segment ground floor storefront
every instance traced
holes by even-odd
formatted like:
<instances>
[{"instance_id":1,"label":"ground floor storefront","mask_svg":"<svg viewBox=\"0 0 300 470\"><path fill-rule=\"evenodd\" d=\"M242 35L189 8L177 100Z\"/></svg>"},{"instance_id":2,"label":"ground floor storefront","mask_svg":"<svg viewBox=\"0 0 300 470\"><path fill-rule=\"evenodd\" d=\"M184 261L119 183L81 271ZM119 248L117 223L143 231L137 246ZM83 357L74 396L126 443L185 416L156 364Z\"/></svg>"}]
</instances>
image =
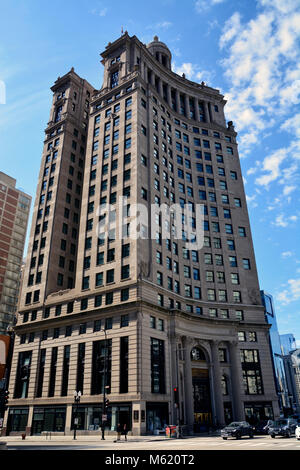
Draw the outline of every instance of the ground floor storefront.
<instances>
[{"instance_id":1,"label":"ground floor storefront","mask_svg":"<svg viewBox=\"0 0 300 470\"><path fill-rule=\"evenodd\" d=\"M45 432L49 432L67 435L73 433L75 423L77 433L81 434L94 433L96 434L101 432L102 422L102 404L89 404L53 406L11 407L8 411L7 422L4 431L6 435L19 434L25 433L28 435L40 435ZM113 403L109 405L106 414L105 428L106 432L117 432L117 427L119 423L123 428L125 424L129 433L134 431L134 434L158 434L169 422L169 406L167 402L144 402L142 407L133 406L132 402L126 403Z\"/></svg>"},{"instance_id":2,"label":"ground floor storefront","mask_svg":"<svg viewBox=\"0 0 300 470\"><path fill-rule=\"evenodd\" d=\"M102 423L102 404L81 404L77 406L73 404L58 406L13 407L8 410L6 428L3 435L10 435L26 433L28 435L40 435L45 432L68 435L74 433L74 423L76 423L76 430L78 434L100 434ZM113 403L109 405L106 415L105 429L106 433L115 433L119 423L123 428L126 423L128 432L136 435L140 434L157 435L164 431L165 427L169 424L178 424L170 421L170 404L166 402L145 402L139 408L136 403L129 402L127 403ZM214 427L209 400L201 402L199 398L202 395L196 395L193 430L196 434L209 431ZM254 425L259 421L274 418L272 402L244 402L245 420ZM232 402L224 402L224 414L226 425L233 420Z\"/></svg>"}]
</instances>

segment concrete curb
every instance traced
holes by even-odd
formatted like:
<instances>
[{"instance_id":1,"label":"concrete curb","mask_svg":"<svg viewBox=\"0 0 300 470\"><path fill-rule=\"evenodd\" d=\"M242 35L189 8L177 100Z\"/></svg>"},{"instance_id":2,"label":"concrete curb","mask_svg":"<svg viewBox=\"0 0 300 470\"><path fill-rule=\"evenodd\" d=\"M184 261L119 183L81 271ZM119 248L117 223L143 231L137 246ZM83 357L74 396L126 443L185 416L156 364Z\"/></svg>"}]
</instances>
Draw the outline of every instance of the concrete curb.
<instances>
[{"instance_id":1,"label":"concrete curb","mask_svg":"<svg viewBox=\"0 0 300 470\"><path fill-rule=\"evenodd\" d=\"M7 450L7 442L3 441L1 441L0 444L0 451L5 450Z\"/></svg>"}]
</instances>

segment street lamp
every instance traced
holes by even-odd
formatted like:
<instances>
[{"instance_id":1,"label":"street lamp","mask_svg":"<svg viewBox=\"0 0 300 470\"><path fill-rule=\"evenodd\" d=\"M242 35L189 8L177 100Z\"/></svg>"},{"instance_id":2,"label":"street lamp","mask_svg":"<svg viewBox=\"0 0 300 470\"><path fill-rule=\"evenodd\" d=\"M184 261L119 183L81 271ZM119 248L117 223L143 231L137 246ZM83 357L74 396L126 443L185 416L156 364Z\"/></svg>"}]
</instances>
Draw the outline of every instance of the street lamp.
<instances>
[{"instance_id":1,"label":"street lamp","mask_svg":"<svg viewBox=\"0 0 300 470\"><path fill-rule=\"evenodd\" d=\"M106 399L106 388L110 387L106 387L106 383L107 365L107 336L106 329L102 329L99 331L103 331L105 335L105 350L104 359L103 380L103 395L102 416L102 421L101 425L102 433L102 440L105 440L105 423L107 420L107 413L106 415L109 400Z\"/></svg>"},{"instance_id":2,"label":"street lamp","mask_svg":"<svg viewBox=\"0 0 300 470\"><path fill-rule=\"evenodd\" d=\"M74 435L73 439L76 440L76 433L78 422L78 407L80 400L81 395L81 391L74 391L74 402L76 405L75 411L74 424Z\"/></svg>"}]
</instances>

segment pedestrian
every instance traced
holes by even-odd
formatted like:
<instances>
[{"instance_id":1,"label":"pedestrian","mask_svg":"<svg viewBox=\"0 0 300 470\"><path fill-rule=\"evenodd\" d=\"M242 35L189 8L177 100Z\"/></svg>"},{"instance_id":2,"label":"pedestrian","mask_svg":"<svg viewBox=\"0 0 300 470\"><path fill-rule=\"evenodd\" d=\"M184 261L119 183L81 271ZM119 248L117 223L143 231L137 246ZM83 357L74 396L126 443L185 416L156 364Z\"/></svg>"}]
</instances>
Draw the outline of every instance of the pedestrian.
<instances>
[{"instance_id":1,"label":"pedestrian","mask_svg":"<svg viewBox=\"0 0 300 470\"><path fill-rule=\"evenodd\" d=\"M125 437L125 441L127 441L127 434L128 432L126 423L125 422L123 429L123 433Z\"/></svg>"},{"instance_id":2,"label":"pedestrian","mask_svg":"<svg viewBox=\"0 0 300 470\"><path fill-rule=\"evenodd\" d=\"M119 441L121 437L122 428L120 423L118 423L117 428L117 441Z\"/></svg>"}]
</instances>

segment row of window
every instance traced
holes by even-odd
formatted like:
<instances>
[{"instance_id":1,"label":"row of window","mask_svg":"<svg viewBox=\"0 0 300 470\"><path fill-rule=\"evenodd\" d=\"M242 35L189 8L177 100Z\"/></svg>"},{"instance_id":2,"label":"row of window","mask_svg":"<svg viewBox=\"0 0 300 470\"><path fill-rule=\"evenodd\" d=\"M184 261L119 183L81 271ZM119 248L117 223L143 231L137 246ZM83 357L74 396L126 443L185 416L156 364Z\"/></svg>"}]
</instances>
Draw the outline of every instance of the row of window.
<instances>
[{"instance_id":1,"label":"row of window","mask_svg":"<svg viewBox=\"0 0 300 470\"><path fill-rule=\"evenodd\" d=\"M54 328L52 334L52 339L56 339L60 337L64 330L64 336L67 337L71 336L75 332L73 331L78 331L79 336L86 333L89 326L86 322L80 324L78 328L74 329L74 325L68 325L63 328L58 327ZM116 318L109 317L109 318L95 320L93 324L93 332L98 332L102 329L109 330L113 328L113 325L117 324ZM31 332L28 334L21 334L20 339L20 344L30 343L34 341L37 336L35 332ZM118 323L120 328L129 326L129 314L124 314L126 315L121 315L120 320ZM50 339L49 330L43 330L41 333L41 340L44 341Z\"/></svg>"},{"instance_id":2,"label":"row of window","mask_svg":"<svg viewBox=\"0 0 300 470\"><path fill-rule=\"evenodd\" d=\"M218 296L215 289L207 288L207 300L209 301L228 302L228 298L227 291L223 289L217 290ZM186 297L201 300L202 296L202 289L198 286L194 286L194 288L188 284L184 284L184 291L183 295ZM181 289L180 282L169 277L167 279L167 288L177 294L181 294ZM232 294L233 302L238 303L242 303L241 292L239 291L233 291ZM163 280L163 274L157 271L156 281L157 285L162 286L164 285ZM163 306L163 295L158 294L159 305Z\"/></svg>"},{"instance_id":3,"label":"row of window","mask_svg":"<svg viewBox=\"0 0 300 470\"><path fill-rule=\"evenodd\" d=\"M213 261L213 253L204 253L203 258L204 264L209 265L215 264L216 266L224 266L223 255L219 254L214 254L215 263ZM179 263L175 260L172 261L171 257L166 257L166 266L168 270L172 270L174 273L179 274ZM237 258L236 256L229 256L228 259L230 267L238 267ZM184 265L183 268L184 277L191 278L191 270L190 266ZM244 269L248 270L251 268L250 264L250 260L247 258L242 258L242 265ZM163 265L163 260L161 252L157 250L156 255L156 260L158 265ZM199 268L193 268L193 278L196 280L200 280L199 272ZM196 262L196 257L194 256L192 261ZM220 275L220 281L218 282L223 282ZM211 271L207 271L207 273L211 273ZM210 282L212 280L209 278ZM210 276L210 274L207 275Z\"/></svg>"},{"instance_id":4,"label":"row of window","mask_svg":"<svg viewBox=\"0 0 300 470\"><path fill-rule=\"evenodd\" d=\"M101 307L104 297L105 301L105 305L111 305L114 301L114 292L109 292L104 295L99 294L94 297L94 307ZM37 290L33 292L27 292L25 300L25 304L28 305L32 303L39 302L40 290ZM129 299L129 288L125 288L120 290L120 300L123 302ZM88 299L82 299L80 302L80 310L86 310L88 307ZM73 313L74 302L70 302L67 307L67 313ZM46 308L43 317L48 318L50 314L50 308ZM83 286L89 286L89 276L88 281L85 277L83 281ZM57 281L63 283L63 275L59 273ZM86 290L90 287L85 287ZM57 316L60 313L56 313ZM57 312L60 311L58 308ZM59 277L62 276L62 279Z\"/></svg>"}]
</instances>

